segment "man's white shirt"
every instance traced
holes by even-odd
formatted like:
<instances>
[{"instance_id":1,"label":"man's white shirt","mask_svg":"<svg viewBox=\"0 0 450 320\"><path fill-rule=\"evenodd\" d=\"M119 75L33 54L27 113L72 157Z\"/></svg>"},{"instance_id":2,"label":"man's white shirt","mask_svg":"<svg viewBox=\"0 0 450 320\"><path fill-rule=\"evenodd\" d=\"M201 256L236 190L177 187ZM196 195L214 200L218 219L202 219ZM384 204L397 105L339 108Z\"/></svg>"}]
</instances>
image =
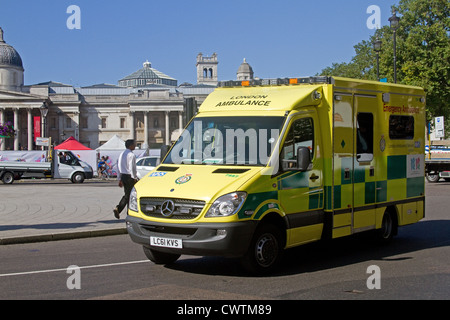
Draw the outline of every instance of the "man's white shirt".
<instances>
[{"instance_id":1,"label":"man's white shirt","mask_svg":"<svg viewBox=\"0 0 450 320\"><path fill-rule=\"evenodd\" d=\"M118 160L118 171L119 169L118 179L120 180L122 174L130 174L133 179L137 179L136 158L135 154L131 151L131 150L127 149L126 150L122 152Z\"/></svg>"}]
</instances>

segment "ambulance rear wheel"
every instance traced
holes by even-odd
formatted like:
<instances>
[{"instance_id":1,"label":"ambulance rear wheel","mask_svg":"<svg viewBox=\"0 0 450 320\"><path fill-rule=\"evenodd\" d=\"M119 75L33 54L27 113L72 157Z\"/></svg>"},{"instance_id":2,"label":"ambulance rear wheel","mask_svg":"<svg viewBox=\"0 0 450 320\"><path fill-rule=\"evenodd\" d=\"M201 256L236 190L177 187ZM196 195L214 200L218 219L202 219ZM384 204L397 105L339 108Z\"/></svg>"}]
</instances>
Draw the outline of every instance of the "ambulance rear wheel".
<instances>
[{"instance_id":1,"label":"ambulance rear wheel","mask_svg":"<svg viewBox=\"0 0 450 320\"><path fill-rule=\"evenodd\" d=\"M178 254L174 254L161 252L153 250L147 247L143 246L143 250L145 254L149 260L156 264L169 264L175 262L181 256Z\"/></svg>"},{"instance_id":2,"label":"ambulance rear wheel","mask_svg":"<svg viewBox=\"0 0 450 320\"><path fill-rule=\"evenodd\" d=\"M384 244L389 243L393 238L396 233L396 227L397 229L396 220L391 212L392 211L386 210L383 217L381 228L377 230L376 237L379 243Z\"/></svg>"},{"instance_id":3,"label":"ambulance rear wheel","mask_svg":"<svg viewBox=\"0 0 450 320\"><path fill-rule=\"evenodd\" d=\"M283 240L281 230L277 227L271 224L264 224L256 230L248 250L244 257L241 260L244 268L252 274L261 275L267 274L273 271L278 265L282 257L283 249Z\"/></svg>"}]
</instances>

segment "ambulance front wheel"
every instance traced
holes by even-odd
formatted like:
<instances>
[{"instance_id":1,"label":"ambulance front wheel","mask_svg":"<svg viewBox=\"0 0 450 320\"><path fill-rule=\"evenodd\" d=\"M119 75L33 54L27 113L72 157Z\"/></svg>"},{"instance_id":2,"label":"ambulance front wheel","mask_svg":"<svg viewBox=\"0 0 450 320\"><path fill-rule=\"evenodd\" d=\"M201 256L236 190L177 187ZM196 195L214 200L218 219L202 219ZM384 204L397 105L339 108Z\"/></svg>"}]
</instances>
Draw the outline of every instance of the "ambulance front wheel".
<instances>
[{"instance_id":1,"label":"ambulance front wheel","mask_svg":"<svg viewBox=\"0 0 450 320\"><path fill-rule=\"evenodd\" d=\"M264 224L257 228L254 235L249 248L246 254L241 260L244 268L252 274L263 275L272 272L278 265L281 259L283 251L283 240L281 230L273 224Z\"/></svg>"},{"instance_id":2,"label":"ambulance front wheel","mask_svg":"<svg viewBox=\"0 0 450 320\"><path fill-rule=\"evenodd\" d=\"M156 264L169 264L174 262L181 256L178 254L166 253L153 250L145 246L143 246L143 250L145 254L149 260Z\"/></svg>"}]
</instances>

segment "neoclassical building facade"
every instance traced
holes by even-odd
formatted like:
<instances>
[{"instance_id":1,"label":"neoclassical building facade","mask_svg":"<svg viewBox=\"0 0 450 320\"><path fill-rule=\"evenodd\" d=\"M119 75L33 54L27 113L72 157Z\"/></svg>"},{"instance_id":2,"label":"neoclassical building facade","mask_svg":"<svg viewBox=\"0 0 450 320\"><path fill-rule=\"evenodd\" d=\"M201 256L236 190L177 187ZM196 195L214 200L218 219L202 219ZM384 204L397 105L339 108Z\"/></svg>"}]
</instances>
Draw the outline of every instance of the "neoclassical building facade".
<instances>
[{"instance_id":1,"label":"neoclassical building facade","mask_svg":"<svg viewBox=\"0 0 450 320\"><path fill-rule=\"evenodd\" d=\"M72 136L85 145L93 149L97 148L117 134L123 140L134 138L140 148L158 148L164 144L169 144L175 140L188 121L193 112L187 108L197 108L217 86L218 61L216 52L210 57L204 56L200 53L197 57L197 84L183 83L179 85L177 80L153 68L150 62L144 62L142 68L119 80L117 85L109 84L100 84L79 88L66 84L51 81L32 85L24 85L24 69L22 60L18 52L4 40L4 34L0 27L0 123L10 122L14 124L15 136L10 138L0 138L0 150L32 150L36 148L35 140L36 136L51 137L52 143L57 144Z\"/></svg>"}]
</instances>

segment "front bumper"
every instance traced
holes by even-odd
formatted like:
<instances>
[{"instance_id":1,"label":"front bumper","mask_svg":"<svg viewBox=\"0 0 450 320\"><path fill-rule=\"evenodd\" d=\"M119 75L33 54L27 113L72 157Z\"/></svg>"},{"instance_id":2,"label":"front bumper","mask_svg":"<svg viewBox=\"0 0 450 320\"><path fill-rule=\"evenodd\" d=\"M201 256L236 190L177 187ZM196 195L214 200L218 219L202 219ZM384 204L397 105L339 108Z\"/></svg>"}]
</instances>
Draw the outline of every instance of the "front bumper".
<instances>
[{"instance_id":1,"label":"front bumper","mask_svg":"<svg viewBox=\"0 0 450 320\"><path fill-rule=\"evenodd\" d=\"M203 223L181 224L153 222L131 216L127 216L126 221L128 233L133 241L137 243L157 251L170 253L203 256L219 256L236 257L243 256L247 251L254 232L256 228L257 221L248 221L224 223ZM150 237L161 237L182 240L182 248L171 248L152 246L150 244Z\"/></svg>"}]
</instances>

